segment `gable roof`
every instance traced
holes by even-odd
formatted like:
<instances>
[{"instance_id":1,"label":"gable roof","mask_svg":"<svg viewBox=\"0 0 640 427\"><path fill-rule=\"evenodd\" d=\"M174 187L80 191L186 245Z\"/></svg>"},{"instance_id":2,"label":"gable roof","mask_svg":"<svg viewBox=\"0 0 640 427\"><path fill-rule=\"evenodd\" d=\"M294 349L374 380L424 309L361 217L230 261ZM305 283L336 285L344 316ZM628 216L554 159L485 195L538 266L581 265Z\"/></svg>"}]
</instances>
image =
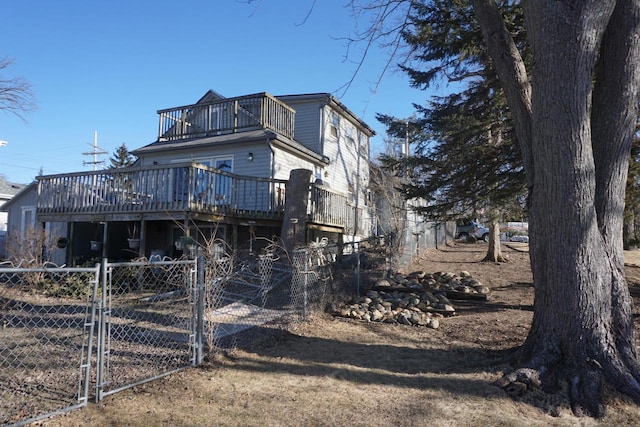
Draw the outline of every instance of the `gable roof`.
<instances>
[{"instance_id":1,"label":"gable roof","mask_svg":"<svg viewBox=\"0 0 640 427\"><path fill-rule=\"evenodd\" d=\"M340 110L354 122L360 125L365 132L367 132L369 137L373 136L377 133L339 100L329 93L311 93L309 94L297 94L276 96L276 98L285 103L299 101L303 102L306 101L311 101L320 102L326 105L330 105L336 109Z\"/></svg>"},{"instance_id":2,"label":"gable roof","mask_svg":"<svg viewBox=\"0 0 640 427\"><path fill-rule=\"evenodd\" d=\"M225 99L227 98L212 89L210 89L195 103L197 104L206 103Z\"/></svg>"},{"instance_id":3,"label":"gable roof","mask_svg":"<svg viewBox=\"0 0 640 427\"><path fill-rule=\"evenodd\" d=\"M7 211L10 206L14 204L19 202L22 197L31 191L36 191L37 187L37 182L33 181L31 184L25 185L18 191L8 200L3 203L0 202L0 211Z\"/></svg>"},{"instance_id":4,"label":"gable roof","mask_svg":"<svg viewBox=\"0 0 640 427\"><path fill-rule=\"evenodd\" d=\"M13 183L6 181L4 177L0 175L0 200L7 200L11 198L18 193L28 185L26 184L21 184Z\"/></svg>"}]
</instances>

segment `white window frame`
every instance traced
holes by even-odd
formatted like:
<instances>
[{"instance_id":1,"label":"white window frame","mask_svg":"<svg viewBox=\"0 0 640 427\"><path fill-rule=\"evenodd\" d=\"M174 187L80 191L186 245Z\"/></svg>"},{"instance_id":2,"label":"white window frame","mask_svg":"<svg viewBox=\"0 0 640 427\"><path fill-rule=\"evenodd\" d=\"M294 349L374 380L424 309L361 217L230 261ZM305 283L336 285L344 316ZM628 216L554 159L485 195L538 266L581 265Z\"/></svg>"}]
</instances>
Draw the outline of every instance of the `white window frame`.
<instances>
[{"instance_id":1,"label":"white window frame","mask_svg":"<svg viewBox=\"0 0 640 427\"><path fill-rule=\"evenodd\" d=\"M340 117L336 112L332 111L329 114L330 135L336 139L337 140L339 139L340 131Z\"/></svg>"}]
</instances>

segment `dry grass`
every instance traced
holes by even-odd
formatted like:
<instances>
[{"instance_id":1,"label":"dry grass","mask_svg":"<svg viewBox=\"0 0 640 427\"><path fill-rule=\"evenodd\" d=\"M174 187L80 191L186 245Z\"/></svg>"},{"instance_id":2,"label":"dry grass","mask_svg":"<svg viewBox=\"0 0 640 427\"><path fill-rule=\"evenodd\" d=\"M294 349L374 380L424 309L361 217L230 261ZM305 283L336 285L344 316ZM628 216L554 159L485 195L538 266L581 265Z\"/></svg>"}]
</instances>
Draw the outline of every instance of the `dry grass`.
<instances>
[{"instance_id":1,"label":"dry grass","mask_svg":"<svg viewBox=\"0 0 640 427\"><path fill-rule=\"evenodd\" d=\"M458 272L465 269L493 289L488 302L456 303L457 316L443 320L438 330L386 324L363 323L319 315L310 322L285 331L262 329L262 339L250 347L219 355L202 366L108 397L103 401L67 415L56 417L42 424L49 426L121 425L140 426L347 426L605 426L640 425L640 409L615 396L610 396L608 415L602 421L572 417L563 396L527 395L517 402L492 384L507 368L504 357L526 337L531 318L532 290L527 253L504 249L511 261L506 264L481 263L486 245L461 245L430 252L409 269ZM640 277L636 267L630 267L630 277Z\"/></svg>"}]
</instances>

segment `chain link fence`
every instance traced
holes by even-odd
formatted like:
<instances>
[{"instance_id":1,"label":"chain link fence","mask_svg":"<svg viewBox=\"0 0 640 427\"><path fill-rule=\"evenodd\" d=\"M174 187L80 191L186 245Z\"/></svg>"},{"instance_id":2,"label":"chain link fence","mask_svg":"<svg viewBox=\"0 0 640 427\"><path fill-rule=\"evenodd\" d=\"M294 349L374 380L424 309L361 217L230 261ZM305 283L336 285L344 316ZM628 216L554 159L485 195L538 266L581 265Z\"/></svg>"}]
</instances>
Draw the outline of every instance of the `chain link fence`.
<instances>
[{"instance_id":1,"label":"chain link fence","mask_svg":"<svg viewBox=\"0 0 640 427\"><path fill-rule=\"evenodd\" d=\"M93 303L98 284L99 266L92 268L20 268L4 262L0 268L0 425L23 425L56 414L84 406L87 402L89 390L91 358L91 344L93 340L95 312Z\"/></svg>"},{"instance_id":2,"label":"chain link fence","mask_svg":"<svg viewBox=\"0 0 640 427\"><path fill-rule=\"evenodd\" d=\"M196 259L139 261L118 263L105 261L93 268L38 269L0 268L0 408L0 425L20 425L84 405L91 396L98 400L124 389L156 379L181 369L201 363L207 354L249 344L262 337L267 329L285 329L293 322L304 321L317 310L323 310L343 294L356 293L366 257L358 252L337 261L339 249L318 241L313 245L287 253L278 245L269 245L258 253L251 251L235 252L224 250L220 243L200 252Z\"/></svg>"},{"instance_id":3,"label":"chain link fence","mask_svg":"<svg viewBox=\"0 0 640 427\"><path fill-rule=\"evenodd\" d=\"M173 260L169 261L111 263L103 262L104 287L100 296L98 342L97 400L123 389L164 376L181 368L198 364L197 325L199 297L196 286L196 260Z\"/></svg>"},{"instance_id":4,"label":"chain link fence","mask_svg":"<svg viewBox=\"0 0 640 427\"><path fill-rule=\"evenodd\" d=\"M259 253L249 251L234 253L217 251L215 257L205 257L205 278L203 327L206 347L211 351L245 345L253 340L267 328L282 328L291 323L303 319L319 296L324 294L324 283L318 280L328 278L328 266L322 273L318 274L319 262L312 257L317 251L305 249L288 254L279 245L271 244ZM327 264L324 257L322 268Z\"/></svg>"}]
</instances>

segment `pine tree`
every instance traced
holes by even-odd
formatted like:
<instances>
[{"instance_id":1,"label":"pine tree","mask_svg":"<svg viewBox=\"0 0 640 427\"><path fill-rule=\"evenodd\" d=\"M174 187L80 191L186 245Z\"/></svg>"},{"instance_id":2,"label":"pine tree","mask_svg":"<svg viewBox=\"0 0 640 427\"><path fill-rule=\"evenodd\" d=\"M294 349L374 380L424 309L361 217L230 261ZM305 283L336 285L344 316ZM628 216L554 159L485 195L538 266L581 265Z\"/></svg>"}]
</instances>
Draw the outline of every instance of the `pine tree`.
<instances>
[{"instance_id":1,"label":"pine tree","mask_svg":"<svg viewBox=\"0 0 640 427\"><path fill-rule=\"evenodd\" d=\"M135 161L135 157L130 153L124 142L122 145L116 149L110 159L110 163L109 168L111 169L116 168L120 168L132 166Z\"/></svg>"},{"instance_id":2,"label":"pine tree","mask_svg":"<svg viewBox=\"0 0 640 427\"><path fill-rule=\"evenodd\" d=\"M508 218L516 207L518 218L522 218L522 202L526 194L525 175L504 93L483 47L481 35L470 7L466 2L428 2L416 4L412 22L414 30L405 32L404 38L413 51L420 53L414 66L404 66L414 87L427 88L442 80L455 84L460 90L445 97L435 97L426 107L415 106L421 118L410 122L379 114L377 119L386 125L391 135L400 138L409 126L414 154L394 165L395 159L383 158L384 165L402 170L409 167L413 178L401 187L407 199L418 198L427 200L427 204L416 209L422 214L436 220L480 217L480 213L491 222L493 231L486 259L492 261L503 260L500 251L498 218ZM510 19L514 26L521 25L522 18L518 8L513 8Z\"/></svg>"}]
</instances>

